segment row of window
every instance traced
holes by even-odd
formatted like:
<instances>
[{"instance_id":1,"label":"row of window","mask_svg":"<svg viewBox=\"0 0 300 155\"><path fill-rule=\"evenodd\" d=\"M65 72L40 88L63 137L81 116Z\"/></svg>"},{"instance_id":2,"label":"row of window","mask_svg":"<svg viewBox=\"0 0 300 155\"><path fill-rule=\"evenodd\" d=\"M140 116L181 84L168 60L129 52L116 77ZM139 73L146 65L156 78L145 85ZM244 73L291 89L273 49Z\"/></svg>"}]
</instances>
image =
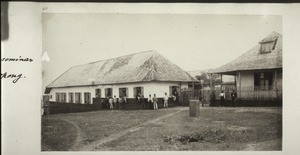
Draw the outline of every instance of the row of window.
<instances>
[{"instance_id":1,"label":"row of window","mask_svg":"<svg viewBox=\"0 0 300 155\"><path fill-rule=\"evenodd\" d=\"M69 92L68 95L68 102L71 103L82 103L82 97L82 93L78 92L72 93L74 92ZM67 102L67 93L61 92L63 93L56 93L56 102ZM138 94L144 96L144 88L142 87L134 87L133 90L134 94L133 95L135 98ZM119 88L119 96L117 97L127 97L128 99L128 88L124 88ZM89 92L84 92L84 101L83 103L90 104L91 102L91 93ZM105 93L105 98L110 97L114 97L113 94L113 88L106 88L104 89ZM169 94L173 95L177 95L177 94L179 87L177 86L170 86L169 93ZM95 88L95 97L98 98L102 98L101 93L101 89L97 88L96 90Z\"/></svg>"},{"instance_id":2,"label":"row of window","mask_svg":"<svg viewBox=\"0 0 300 155\"><path fill-rule=\"evenodd\" d=\"M82 103L82 93L78 92L74 93L73 92L69 92L68 95L68 102L71 103ZM56 93L56 102L67 102L66 93ZM84 95L84 103L87 104L91 104L91 93L87 92L85 92Z\"/></svg>"},{"instance_id":3,"label":"row of window","mask_svg":"<svg viewBox=\"0 0 300 155\"><path fill-rule=\"evenodd\" d=\"M134 87L133 90L133 94L134 92L133 96L136 97L139 93L139 95L143 95L144 97L144 88L142 87ZM119 88L119 97L128 97L128 88ZM173 95L177 95L178 90L179 92L179 87L177 86L170 86L169 89L169 94ZM113 88L106 88L104 89L105 91L105 97L113 97ZM101 95L101 89L96 89L95 92L95 96L99 98L103 97Z\"/></svg>"},{"instance_id":4,"label":"row of window","mask_svg":"<svg viewBox=\"0 0 300 155\"><path fill-rule=\"evenodd\" d=\"M119 97L126 97L130 96L128 94L128 88L124 88L126 87L122 88L119 88ZM143 95L144 95L144 91L143 87L135 87L133 88L134 90L133 92L135 93L132 95L137 96L138 94ZM106 88L104 89L105 93L105 97L113 97L113 88ZM101 89L97 89L96 88L95 93L96 98L100 98L102 97L101 94Z\"/></svg>"}]
</instances>

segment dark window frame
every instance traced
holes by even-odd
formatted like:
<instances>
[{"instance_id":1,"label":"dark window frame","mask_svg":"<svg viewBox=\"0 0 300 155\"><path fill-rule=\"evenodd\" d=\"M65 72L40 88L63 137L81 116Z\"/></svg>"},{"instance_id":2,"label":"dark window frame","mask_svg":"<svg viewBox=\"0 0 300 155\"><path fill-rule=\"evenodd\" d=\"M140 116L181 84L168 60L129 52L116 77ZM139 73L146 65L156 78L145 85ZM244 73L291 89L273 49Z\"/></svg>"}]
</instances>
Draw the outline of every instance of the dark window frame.
<instances>
[{"instance_id":1,"label":"dark window frame","mask_svg":"<svg viewBox=\"0 0 300 155\"><path fill-rule=\"evenodd\" d=\"M273 72L270 72L266 71L264 72L258 72L254 73L254 90L270 90L272 88L273 82Z\"/></svg>"},{"instance_id":2,"label":"dark window frame","mask_svg":"<svg viewBox=\"0 0 300 155\"><path fill-rule=\"evenodd\" d=\"M261 54L270 53L274 50L275 50L278 38L274 39L276 40L265 42L259 44L261 44L260 48L260 52ZM267 51L263 51L264 48L262 47L265 46L268 44L270 44L273 43L273 48L272 46L271 50Z\"/></svg>"},{"instance_id":3,"label":"dark window frame","mask_svg":"<svg viewBox=\"0 0 300 155\"><path fill-rule=\"evenodd\" d=\"M137 87L133 87L133 91L134 95L135 98L138 94L139 93L142 95L140 96L144 96L144 87L140 86L135 86Z\"/></svg>"},{"instance_id":4,"label":"dark window frame","mask_svg":"<svg viewBox=\"0 0 300 155\"><path fill-rule=\"evenodd\" d=\"M105 88L105 95L106 99L108 97L113 97L113 88ZM111 91L109 91L109 90L110 90ZM109 93L110 92L110 95ZM108 94L109 94L109 95L108 96Z\"/></svg>"},{"instance_id":5,"label":"dark window frame","mask_svg":"<svg viewBox=\"0 0 300 155\"><path fill-rule=\"evenodd\" d=\"M82 103L82 93L81 92L75 92L75 103L80 103L81 104ZM77 96L79 96L77 97ZM78 97L80 97L78 98ZM79 99L77 100L77 99Z\"/></svg>"},{"instance_id":6,"label":"dark window frame","mask_svg":"<svg viewBox=\"0 0 300 155\"><path fill-rule=\"evenodd\" d=\"M84 103L87 104L91 104L91 93L89 92L84 92Z\"/></svg>"},{"instance_id":7,"label":"dark window frame","mask_svg":"<svg viewBox=\"0 0 300 155\"><path fill-rule=\"evenodd\" d=\"M68 95L69 99L69 103L74 103L74 93L73 92L69 92Z\"/></svg>"},{"instance_id":8,"label":"dark window frame","mask_svg":"<svg viewBox=\"0 0 300 155\"><path fill-rule=\"evenodd\" d=\"M119 88L119 97L123 97L124 93L124 92L121 91L124 90L125 90L125 96L127 99L129 95L128 88L126 87L123 87Z\"/></svg>"},{"instance_id":9,"label":"dark window frame","mask_svg":"<svg viewBox=\"0 0 300 155\"><path fill-rule=\"evenodd\" d=\"M102 89L99 88L95 89L95 98L101 98L101 90ZM99 90L99 91L98 92L98 90Z\"/></svg>"}]
</instances>

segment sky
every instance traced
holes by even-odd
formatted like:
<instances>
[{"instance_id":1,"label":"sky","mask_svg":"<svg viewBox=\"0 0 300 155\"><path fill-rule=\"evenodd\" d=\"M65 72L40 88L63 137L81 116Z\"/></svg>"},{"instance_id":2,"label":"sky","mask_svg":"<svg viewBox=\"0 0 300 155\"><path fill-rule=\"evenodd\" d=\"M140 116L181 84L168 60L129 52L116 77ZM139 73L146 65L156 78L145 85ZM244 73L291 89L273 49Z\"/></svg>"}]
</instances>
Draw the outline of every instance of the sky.
<instances>
[{"instance_id":1,"label":"sky","mask_svg":"<svg viewBox=\"0 0 300 155\"><path fill-rule=\"evenodd\" d=\"M175 64L187 71L210 69L219 67L233 60L253 47L261 40L273 31L275 31L282 34L282 20L281 16L246 15L215 15L193 14L107 14L101 13L97 14L79 13L81 14L66 13L42 14L43 48L43 53L47 52L50 61L43 61L43 88L53 81L70 67L95 61L103 60L144 51L155 50Z\"/></svg>"}]
</instances>

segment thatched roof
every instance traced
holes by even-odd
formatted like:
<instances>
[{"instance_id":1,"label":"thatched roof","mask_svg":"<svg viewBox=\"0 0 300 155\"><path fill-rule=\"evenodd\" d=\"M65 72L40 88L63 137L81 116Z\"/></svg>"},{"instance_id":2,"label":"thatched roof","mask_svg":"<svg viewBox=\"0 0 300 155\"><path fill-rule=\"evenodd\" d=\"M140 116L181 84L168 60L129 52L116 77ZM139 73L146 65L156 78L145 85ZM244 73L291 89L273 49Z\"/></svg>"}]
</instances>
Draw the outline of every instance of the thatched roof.
<instances>
[{"instance_id":1,"label":"thatched roof","mask_svg":"<svg viewBox=\"0 0 300 155\"><path fill-rule=\"evenodd\" d=\"M94 85L108 84L129 83L135 82L158 81L187 82L196 81L196 79L191 76L186 72L182 69L165 58L158 53L154 51L148 51L144 52L128 55L106 60L103 60L82 65L72 67L60 76L50 84L49 84L47 88L60 87L81 86Z\"/></svg>"},{"instance_id":2,"label":"thatched roof","mask_svg":"<svg viewBox=\"0 0 300 155\"><path fill-rule=\"evenodd\" d=\"M259 42L258 44L248 51L240 56L236 59L218 68L217 68L210 72L211 73L219 73L230 74L234 74L235 71L250 70L272 69L278 68L282 68L282 35L276 32L272 32L272 33ZM268 53L262 53L260 52L261 44L273 41L277 40L276 44L275 49Z\"/></svg>"}]
</instances>

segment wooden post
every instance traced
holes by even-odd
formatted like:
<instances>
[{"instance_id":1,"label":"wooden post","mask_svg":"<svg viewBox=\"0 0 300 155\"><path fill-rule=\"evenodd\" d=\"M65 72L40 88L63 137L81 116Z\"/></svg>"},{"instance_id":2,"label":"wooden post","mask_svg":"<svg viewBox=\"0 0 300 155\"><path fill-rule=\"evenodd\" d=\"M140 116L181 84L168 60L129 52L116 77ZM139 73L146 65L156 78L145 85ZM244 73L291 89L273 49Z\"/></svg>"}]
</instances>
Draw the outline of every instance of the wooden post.
<instances>
[{"instance_id":1,"label":"wooden post","mask_svg":"<svg viewBox=\"0 0 300 155\"><path fill-rule=\"evenodd\" d=\"M239 70L238 74L239 72L239 98L241 98L241 72Z\"/></svg>"},{"instance_id":2,"label":"wooden post","mask_svg":"<svg viewBox=\"0 0 300 155\"><path fill-rule=\"evenodd\" d=\"M200 111L200 103L202 103L198 100L189 100L189 117L199 117Z\"/></svg>"},{"instance_id":3,"label":"wooden post","mask_svg":"<svg viewBox=\"0 0 300 155\"><path fill-rule=\"evenodd\" d=\"M177 99L176 100L181 102L181 106L183 105L183 102L181 102L182 101L182 95L181 95L181 92L182 92L182 85L181 82L179 82L179 93L178 96L180 97ZM177 93L178 93L178 92Z\"/></svg>"},{"instance_id":4,"label":"wooden post","mask_svg":"<svg viewBox=\"0 0 300 155\"><path fill-rule=\"evenodd\" d=\"M276 99L278 95L277 92L278 94L277 89L277 70L275 69L274 75L275 73L274 77L275 75L274 79L275 77L274 83L275 97Z\"/></svg>"},{"instance_id":5,"label":"wooden post","mask_svg":"<svg viewBox=\"0 0 300 155\"><path fill-rule=\"evenodd\" d=\"M234 81L235 89L237 92L237 81L236 83L237 79L237 74L234 75Z\"/></svg>"},{"instance_id":6,"label":"wooden post","mask_svg":"<svg viewBox=\"0 0 300 155\"><path fill-rule=\"evenodd\" d=\"M196 83L192 82L192 87L194 91L195 88L195 84Z\"/></svg>"},{"instance_id":7,"label":"wooden post","mask_svg":"<svg viewBox=\"0 0 300 155\"><path fill-rule=\"evenodd\" d=\"M221 92L222 90L223 82L222 77L222 73L221 75Z\"/></svg>"},{"instance_id":8,"label":"wooden post","mask_svg":"<svg viewBox=\"0 0 300 155\"><path fill-rule=\"evenodd\" d=\"M193 99L195 99L195 90L194 92L195 88L195 84L196 83L192 82L192 90L193 94L192 92L193 96Z\"/></svg>"},{"instance_id":9,"label":"wooden post","mask_svg":"<svg viewBox=\"0 0 300 155\"><path fill-rule=\"evenodd\" d=\"M212 72L210 75L210 88L212 91Z\"/></svg>"}]
</instances>

